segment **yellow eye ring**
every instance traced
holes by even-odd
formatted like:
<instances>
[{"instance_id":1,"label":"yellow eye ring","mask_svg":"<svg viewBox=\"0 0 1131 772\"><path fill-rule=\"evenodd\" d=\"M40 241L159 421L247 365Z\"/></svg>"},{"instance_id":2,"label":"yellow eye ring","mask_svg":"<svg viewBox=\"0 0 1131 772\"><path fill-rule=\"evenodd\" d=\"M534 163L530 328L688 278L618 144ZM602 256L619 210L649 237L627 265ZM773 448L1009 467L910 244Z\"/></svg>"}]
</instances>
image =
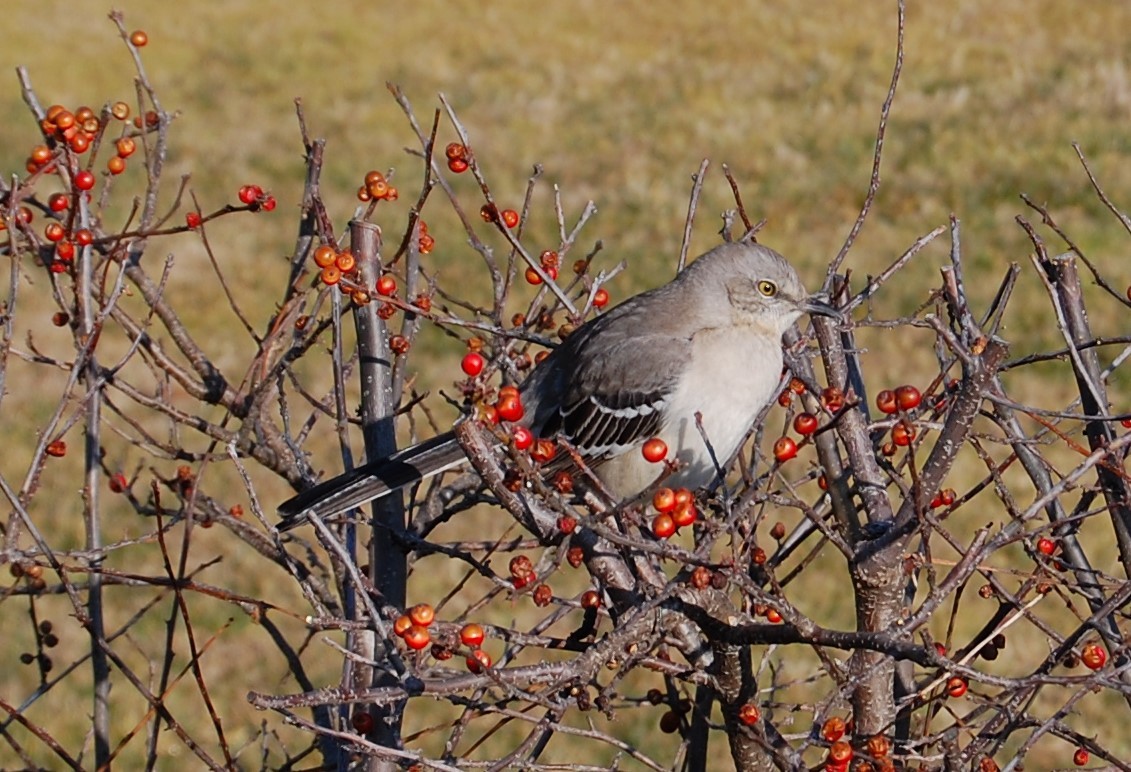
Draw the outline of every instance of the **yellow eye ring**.
<instances>
[{"instance_id":1,"label":"yellow eye ring","mask_svg":"<svg viewBox=\"0 0 1131 772\"><path fill-rule=\"evenodd\" d=\"M776 284L767 280L759 280L756 285L758 291L764 296L768 298L773 297L777 294L778 288Z\"/></svg>"}]
</instances>

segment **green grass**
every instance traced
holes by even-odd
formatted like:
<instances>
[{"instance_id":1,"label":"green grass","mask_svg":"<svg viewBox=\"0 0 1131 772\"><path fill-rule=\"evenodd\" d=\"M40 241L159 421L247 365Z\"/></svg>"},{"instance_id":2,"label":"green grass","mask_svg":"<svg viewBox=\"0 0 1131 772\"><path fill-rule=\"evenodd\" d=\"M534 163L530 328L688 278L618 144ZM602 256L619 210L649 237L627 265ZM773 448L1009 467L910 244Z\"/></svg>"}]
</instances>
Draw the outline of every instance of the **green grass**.
<instances>
[{"instance_id":1,"label":"green grass","mask_svg":"<svg viewBox=\"0 0 1131 772\"><path fill-rule=\"evenodd\" d=\"M340 230L355 209L354 191L367 169L394 167L404 191L417 185L419 163L402 152L416 141L384 84L401 84L426 123L441 91L455 105L500 201L518 203L533 164L544 164L546 182L560 185L569 223L592 198L600 207L580 246L603 240L605 267L626 258L630 268L610 288L621 298L670 274L678 252L692 174L705 156L713 161L699 209L694 250L713 244L720 210L733 205L719 165L732 167L753 217L769 219L762 239L792 257L813 286L847 234L868 185L876 123L893 60L895 16L893 3L724 3L694 10L674 0L609 4L591 0L534 7L518 2L341 3L333 12L309 3L262 2L181 5L122 1L128 26L147 29L146 68L166 108L178 112L169 162L173 174L192 173L191 187L207 211L233 200L239 185L254 181L273 191L281 204L275 215L223 220L209 231L216 254L257 330L265 327L284 281L304 172L292 98L302 97L311 132L328 140L323 191ZM1020 262L1023 274L1003 332L1017 355L1056 345L1044 293L1028 262L1029 244L1013 217L1040 219L1018 200L1021 191L1044 204L1115 284L1124 285L1127 233L1094 196L1070 145L1077 141L1116 204L1131 208L1131 145L1125 128L1131 107L1131 4L1068 4L1054 0L980 0L960 4L914 4L909 13L905 69L887 133L881 193L847 264L861 282L954 212L963 222L963 244L974 301L988 302L1009 262ZM74 105L132 98L132 64L98 4L16 0L5 5L7 39L0 53L0 73L25 64L41 102ZM257 631L235 607L209 600L198 608L210 631L236 617L205 662L228 732L248 738L261 719L242 699L247 689L286 690L281 669L259 668ZM185 321L208 333L209 353L233 380L243 377L252 348L217 293L198 241L185 237L165 241L149 255L177 257L169 292L198 313ZM36 368L14 363L3 406L5 431L29 444L56 402L55 382L42 385ZM438 198L428 221L439 245L429 265L446 280L482 292L480 261ZM867 331L865 364L875 386L916 379L934 366L928 334L894 354L887 333ZM197 535L197 560L223 555L213 577L242 576L241 591L292 603L282 575L252 576L258 566L213 533ZM903 314L925 299L946 260L946 243L939 239L879 298L879 316ZM0 92L0 169L17 172L38 136L12 77ZM28 714L70 739L88 729L88 695L58 693ZM420 388L451 386L459 347L438 334L425 341ZM22 322L35 330L36 343L64 357L69 339L45 323L49 311L40 286L25 291ZM1068 398L1068 383L1032 378L1015 383L1016 397L1056 409ZM55 468L46 481L58 523L80 511L72 477ZM1124 332L1125 309L1089 289L1097 334ZM552 197L545 184L536 196L532 232L548 247L555 245ZM825 593L814 593L811 614L822 621L848 624L844 608ZM140 604L138 593L110 590L115 623ZM1082 703L1091 726L1113 732L1111 709ZM5 674L2 697L26 688L26 673ZM5 479L21 479L19 453L0 459ZM201 712L191 689L184 689L175 713ZM335 681L335 655L326 651L319 683ZM57 656L61 663L84 648L76 632ZM285 493L276 482L260 488L269 509ZM127 731L143 709L132 701L115 735ZM1056 749L1029 757L1035 765L1064 764ZM655 715L627 730L643 744ZM386 224L393 234L408 206L404 197ZM56 621L68 618L66 603L46 600ZM329 436L317 445L322 467L332 458ZM465 201L474 201L472 181L454 182ZM123 515L119 535L146 530ZM155 617L143 630L156 642L163 632ZM117 462L129 469L142 460L123 451ZM969 480L982 473L972 461L961 471ZM140 184L134 168L121 184ZM1052 249L1063 249L1054 235L1044 231ZM232 500L246 498L233 480ZM133 553L118 555L125 570ZM441 139L455 137L443 122Z\"/></svg>"}]
</instances>

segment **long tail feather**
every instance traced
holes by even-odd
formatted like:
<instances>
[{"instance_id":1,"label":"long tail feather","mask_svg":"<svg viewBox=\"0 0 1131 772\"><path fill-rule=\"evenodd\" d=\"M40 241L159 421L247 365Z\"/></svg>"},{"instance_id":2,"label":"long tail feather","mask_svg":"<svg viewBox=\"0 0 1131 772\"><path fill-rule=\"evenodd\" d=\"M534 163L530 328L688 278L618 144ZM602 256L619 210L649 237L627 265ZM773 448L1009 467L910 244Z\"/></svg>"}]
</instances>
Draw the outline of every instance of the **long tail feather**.
<instances>
[{"instance_id":1,"label":"long tail feather","mask_svg":"<svg viewBox=\"0 0 1131 772\"><path fill-rule=\"evenodd\" d=\"M277 508L282 518L278 528L285 531L305 523L311 513L323 518L329 518L449 469L465 461L465 456L453 433L448 432L398 452L386 458L373 461L317 485L286 501Z\"/></svg>"}]
</instances>

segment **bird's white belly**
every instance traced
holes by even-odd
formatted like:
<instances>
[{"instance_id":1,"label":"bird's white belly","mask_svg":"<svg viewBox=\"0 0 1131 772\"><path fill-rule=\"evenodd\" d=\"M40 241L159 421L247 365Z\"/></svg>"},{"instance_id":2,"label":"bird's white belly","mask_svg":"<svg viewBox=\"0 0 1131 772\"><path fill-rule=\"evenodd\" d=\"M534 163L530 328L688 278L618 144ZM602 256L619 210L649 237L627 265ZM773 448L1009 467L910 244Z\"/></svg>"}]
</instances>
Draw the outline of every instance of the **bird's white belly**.
<instances>
[{"instance_id":1,"label":"bird's white belly","mask_svg":"<svg viewBox=\"0 0 1131 772\"><path fill-rule=\"evenodd\" d=\"M693 488L709 483L717 474L704 438L704 433L719 463L725 465L737 450L764 406L774 397L781 377L782 357L780 340L747 328L703 331L696 339L687 376L669 399L667 412L671 417L658 436L668 444L669 456L681 461L681 469L669 483ZM634 495L652 482L659 473L659 468L638 462L639 449L633 449L606 463L620 468L610 478L617 479L620 497ZM702 413L703 434L696 425L695 412ZM730 360L726 366L720 366L719 358Z\"/></svg>"}]
</instances>

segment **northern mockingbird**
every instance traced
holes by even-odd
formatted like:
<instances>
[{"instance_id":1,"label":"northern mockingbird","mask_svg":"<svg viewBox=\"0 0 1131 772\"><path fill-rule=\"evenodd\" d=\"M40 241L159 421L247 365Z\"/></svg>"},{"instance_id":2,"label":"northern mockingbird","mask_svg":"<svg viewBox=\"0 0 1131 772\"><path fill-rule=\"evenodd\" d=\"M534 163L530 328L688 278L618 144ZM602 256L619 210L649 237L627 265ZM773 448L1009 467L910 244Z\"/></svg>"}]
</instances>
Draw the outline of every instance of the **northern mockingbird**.
<instances>
[{"instance_id":1,"label":"northern mockingbird","mask_svg":"<svg viewBox=\"0 0 1131 772\"><path fill-rule=\"evenodd\" d=\"M841 317L838 312L819 298L808 294L793 268L780 254L759 244L740 242L722 244L696 259L667 284L635 296L576 329L534 369L519 391L525 411L522 421L538 437L563 437L578 449L593 472L612 493L624 499L642 491L656 479L661 468L645 460L638 448L649 438L660 437L680 464L669 484L695 488L713 481L717 473L704 434L719 462L729 462L765 407L774 397L783 372L782 335L804 313ZM305 521L310 512L328 518L466 461L453 433L449 432L319 484L279 506L284 531ZM696 424L696 412L702 414L702 434Z\"/></svg>"}]
</instances>

